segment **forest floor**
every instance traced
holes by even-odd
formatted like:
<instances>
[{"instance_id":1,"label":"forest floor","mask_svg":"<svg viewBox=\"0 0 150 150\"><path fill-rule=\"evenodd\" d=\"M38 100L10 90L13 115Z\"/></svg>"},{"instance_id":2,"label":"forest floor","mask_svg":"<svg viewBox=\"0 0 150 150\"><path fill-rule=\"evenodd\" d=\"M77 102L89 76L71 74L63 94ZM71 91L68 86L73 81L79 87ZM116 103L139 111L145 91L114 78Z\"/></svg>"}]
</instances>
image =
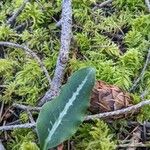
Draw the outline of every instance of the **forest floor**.
<instances>
[{"instance_id":1,"label":"forest floor","mask_svg":"<svg viewBox=\"0 0 150 150\"><path fill-rule=\"evenodd\" d=\"M73 0L72 5L72 30L70 39L71 41L65 48L69 50L69 56L64 59L64 66L61 78L64 85L73 72L84 67L94 67L96 70L96 83L93 89L90 104L88 111L88 115L101 114L96 120L89 119L84 122L73 137L64 143L64 149L69 150L142 150L150 150L150 65L150 0ZM37 135L34 129L39 110L38 104L47 96L47 91L51 90L50 86L56 87L58 92L59 86L55 83L53 79L59 80L55 73L58 67L56 62L61 50L63 43L59 38L62 37L61 22L62 13L61 0L53 0L49 1L43 0L1 0L0 3L0 150L4 150L2 146L7 150L38 150L39 145ZM70 32L67 28L65 32Z\"/></svg>"}]
</instances>

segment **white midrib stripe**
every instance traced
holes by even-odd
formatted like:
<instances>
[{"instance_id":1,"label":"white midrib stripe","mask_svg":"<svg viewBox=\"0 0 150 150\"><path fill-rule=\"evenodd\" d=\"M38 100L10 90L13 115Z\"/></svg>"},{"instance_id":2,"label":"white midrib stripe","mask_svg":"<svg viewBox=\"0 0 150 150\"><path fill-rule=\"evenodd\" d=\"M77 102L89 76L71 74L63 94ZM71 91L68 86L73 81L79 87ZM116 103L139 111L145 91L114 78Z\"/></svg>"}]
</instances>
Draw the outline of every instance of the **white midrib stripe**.
<instances>
[{"instance_id":1,"label":"white midrib stripe","mask_svg":"<svg viewBox=\"0 0 150 150\"><path fill-rule=\"evenodd\" d=\"M62 119L64 118L67 113L67 112L69 109L69 108L73 103L77 96L78 94L79 96L79 92L82 88L86 82L88 77L88 74L86 77L82 82L77 88L75 92L74 92L72 96L69 100L68 103L67 102L63 110L60 114L58 118L55 122L53 126L49 132L48 136L45 141L44 147L44 150L45 150L45 147L46 148L48 143L51 139L54 133L58 127L61 123Z\"/></svg>"}]
</instances>

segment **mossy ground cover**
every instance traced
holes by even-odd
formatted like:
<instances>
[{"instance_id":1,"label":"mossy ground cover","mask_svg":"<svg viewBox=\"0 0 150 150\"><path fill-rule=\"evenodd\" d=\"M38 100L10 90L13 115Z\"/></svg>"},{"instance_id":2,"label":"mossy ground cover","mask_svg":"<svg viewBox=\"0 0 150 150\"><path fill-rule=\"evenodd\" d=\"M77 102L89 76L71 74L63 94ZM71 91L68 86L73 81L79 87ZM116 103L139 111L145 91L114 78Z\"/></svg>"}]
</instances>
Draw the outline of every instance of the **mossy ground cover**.
<instances>
[{"instance_id":1,"label":"mossy ground cover","mask_svg":"<svg viewBox=\"0 0 150 150\"><path fill-rule=\"evenodd\" d=\"M97 6L104 0L73 0L73 36L71 44L69 62L66 69L64 81L65 82L72 72L86 66L91 66L96 68L96 76L97 80L102 80L111 84L116 85L126 91L129 91L135 81L139 76L144 65L147 54L150 47L150 15L146 6L143 0L116 0L101 8ZM7 41L16 43L27 46L36 53L45 65L51 77L53 76L55 65L60 46L60 32L61 28L55 25L61 16L61 0L53 0L49 1L43 0L32 1L28 2L22 13L17 18L12 26L8 25L6 22L18 8L22 4L23 0L2 0L0 3L0 41ZM19 103L34 106L36 106L38 101L44 94L49 87L48 81L37 61L20 49L4 47L0 46L0 104L4 103L5 105L4 110L9 109L14 112L7 118L1 120L0 125L18 120L24 123L30 121L27 113L20 110L12 109L11 106L14 103ZM145 121L150 121L150 106L145 106L138 114L131 117L120 120L114 121L113 125L102 121L97 121L91 124L83 124L75 136L71 140L75 149L100 150L107 150L115 149L117 144L127 136L131 132L134 127L129 128L129 121L133 121L138 123L142 123ZM18 129L11 132L4 133L0 133L0 137L5 143L6 149L19 150L36 150L38 143L36 135L34 131L30 129ZM144 91L148 91L144 99L150 99L150 67L148 67L143 77L135 91L132 92L133 98L133 103L135 104L141 101L140 96ZM37 117L36 112L33 117Z\"/></svg>"}]
</instances>

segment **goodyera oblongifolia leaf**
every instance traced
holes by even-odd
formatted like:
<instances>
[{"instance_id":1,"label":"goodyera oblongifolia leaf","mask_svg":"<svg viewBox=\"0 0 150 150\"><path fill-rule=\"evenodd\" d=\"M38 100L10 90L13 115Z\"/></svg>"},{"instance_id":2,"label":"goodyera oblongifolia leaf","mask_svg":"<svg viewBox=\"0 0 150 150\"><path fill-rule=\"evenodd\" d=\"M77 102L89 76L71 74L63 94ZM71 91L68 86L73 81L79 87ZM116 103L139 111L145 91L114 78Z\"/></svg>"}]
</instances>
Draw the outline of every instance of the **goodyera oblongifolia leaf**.
<instances>
[{"instance_id":1,"label":"goodyera oblongifolia leaf","mask_svg":"<svg viewBox=\"0 0 150 150\"><path fill-rule=\"evenodd\" d=\"M68 80L68 81L62 88L59 96L43 105L42 109L39 114L36 127L40 143L41 149L43 150L47 150L58 145L72 136L76 131L78 127L82 122L84 119L89 103L90 95L95 82L95 70L92 68L88 67L75 72L72 75Z\"/></svg>"}]
</instances>

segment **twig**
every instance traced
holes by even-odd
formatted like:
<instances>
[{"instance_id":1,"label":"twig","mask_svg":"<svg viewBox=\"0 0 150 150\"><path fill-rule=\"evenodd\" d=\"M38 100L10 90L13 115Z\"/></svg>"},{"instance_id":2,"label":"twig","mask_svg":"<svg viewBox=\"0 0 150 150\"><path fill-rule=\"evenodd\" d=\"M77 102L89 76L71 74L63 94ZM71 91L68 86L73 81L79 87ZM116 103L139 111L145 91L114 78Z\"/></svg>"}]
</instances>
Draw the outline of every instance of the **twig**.
<instances>
[{"instance_id":1,"label":"twig","mask_svg":"<svg viewBox=\"0 0 150 150\"><path fill-rule=\"evenodd\" d=\"M98 114L94 115L90 115L85 118L85 120L92 120L96 118L102 118L118 115L128 113L132 111L132 112L135 111L140 108L146 105L149 105L150 104L150 100L147 100L143 101L135 105L129 107L114 111L103 113ZM19 108L25 110L36 111L40 111L42 107L35 107L27 106L19 104L13 104L13 107Z\"/></svg>"},{"instance_id":2,"label":"twig","mask_svg":"<svg viewBox=\"0 0 150 150\"><path fill-rule=\"evenodd\" d=\"M148 126L146 121L144 121L142 128L143 132L142 141L145 142L147 138L147 131L148 127L146 126Z\"/></svg>"},{"instance_id":3,"label":"twig","mask_svg":"<svg viewBox=\"0 0 150 150\"><path fill-rule=\"evenodd\" d=\"M1 104L0 113L0 124L2 120L2 115L4 107L4 101L0 102L3 104Z\"/></svg>"},{"instance_id":4,"label":"twig","mask_svg":"<svg viewBox=\"0 0 150 150\"><path fill-rule=\"evenodd\" d=\"M140 97L143 101L144 99L148 94L149 92L149 89L147 88L141 93Z\"/></svg>"},{"instance_id":5,"label":"twig","mask_svg":"<svg viewBox=\"0 0 150 150\"><path fill-rule=\"evenodd\" d=\"M14 103L12 106L23 110L36 111L40 111L41 109L41 107L35 107L27 106L19 104Z\"/></svg>"},{"instance_id":6,"label":"twig","mask_svg":"<svg viewBox=\"0 0 150 150\"><path fill-rule=\"evenodd\" d=\"M63 0L62 5L62 9L61 26L61 45L59 53L57 60L56 68L55 71L54 76L52 80L51 87L46 93L44 97L40 100L39 105L40 106L44 104L47 100L51 100L54 97L58 95L63 78L66 65L68 61L69 49L71 40L72 26L72 13L71 0Z\"/></svg>"},{"instance_id":7,"label":"twig","mask_svg":"<svg viewBox=\"0 0 150 150\"><path fill-rule=\"evenodd\" d=\"M48 72L45 66L38 56L31 50L28 48L28 47L13 43L9 42L6 42L0 41L0 45L3 46L11 47L23 49L23 50L34 58L36 59L44 73L45 73L45 77L46 75L48 82L49 80L49 85L51 85L51 80Z\"/></svg>"},{"instance_id":8,"label":"twig","mask_svg":"<svg viewBox=\"0 0 150 150\"><path fill-rule=\"evenodd\" d=\"M138 85L139 81L143 78L145 72L150 61L150 50L149 48L147 56L146 61L142 70L141 73L137 79L134 83L130 90L129 89L130 92L135 90Z\"/></svg>"},{"instance_id":9,"label":"twig","mask_svg":"<svg viewBox=\"0 0 150 150\"><path fill-rule=\"evenodd\" d=\"M30 111L28 109L27 112L31 123L35 123L34 119Z\"/></svg>"},{"instance_id":10,"label":"twig","mask_svg":"<svg viewBox=\"0 0 150 150\"><path fill-rule=\"evenodd\" d=\"M1 115L1 120L2 122L5 117L7 118L9 118L12 113L12 111L10 115L9 112L11 111L8 111L12 108L10 107L11 106L7 107L5 111L4 110L2 117ZM6 115L9 114L8 116ZM7 116L8 117L6 117L6 116Z\"/></svg>"},{"instance_id":11,"label":"twig","mask_svg":"<svg viewBox=\"0 0 150 150\"><path fill-rule=\"evenodd\" d=\"M114 0L107 0L105 1L100 4L96 5L93 9L94 10L98 8L101 8L107 5L113 1Z\"/></svg>"},{"instance_id":12,"label":"twig","mask_svg":"<svg viewBox=\"0 0 150 150\"><path fill-rule=\"evenodd\" d=\"M56 27L60 27L61 25L61 19L56 23Z\"/></svg>"},{"instance_id":13,"label":"twig","mask_svg":"<svg viewBox=\"0 0 150 150\"><path fill-rule=\"evenodd\" d=\"M8 86L6 85L0 85L0 88L6 88Z\"/></svg>"},{"instance_id":14,"label":"twig","mask_svg":"<svg viewBox=\"0 0 150 150\"><path fill-rule=\"evenodd\" d=\"M134 145L139 143L141 138L141 130L140 126L137 126L134 130L132 134L132 136L130 140L130 142L131 140L130 145ZM130 147L130 146L125 150L136 150L136 148L134 147Z\"/></svg>"},{"instance_id":15,"label":"twig","mask_svg":"<svg viewBox=\"0 0 150 150\"><path fill-rule=\"evenodd\" d=\"M90 115L86 117L85 116L85 121L92 120L100 118L104 118L109 117L116 115L125 114L135 111L140 108L146 105L149 105L150 104L150 100L147 100L143 101L133 106L130 106L130 107L119 110L114 111L110 112L102 113L94 115ZM3 131L8 130L12 130L16 128L30 128L35 127L35 123L25 123L27 124L16 125L4 126L0 127L0 131L3 130ZM19 107L20 108L24 108L22 109L26 110L26 105L25 107L23 106ZM38 108L37 111L39 111ZM16 103L15 105L17 106ZM35 110L34 108L33 110ZM28 107L29 109L29 106Z\"/></svg>"},{"instance_id":16,"label":"twig","mask_svg":"<svg viewBox=\"0 0 150 150\"><path fill-rule=\"evenodd\" d=\"M0 139L0 150L5 150L5 149Z\"/></svg>"},{"instance_id":17,"label":"twig","mask_svg":"<svg viewBox=\"0 0 150 150\"><path fill-rule=\"evenodd\" d=\"M16 120L12 122L6 124L8 125L13 125L20 124L20 119Z\"/></svg>"},{"instance_id":18,"label":"twig","mask_svg":"<svg viewBox=\"0 0 150 150\"><path fill-rule=\"evenodd\" d=\"M103 113L92 115L87 116L85 119L85 121L90 120L92 120L100 118L104 118L113 116L118 115L129 113L133 112L146 105L149 105L150 104L150 100L147 100L143 101L135 105L122 109L110 112Z\"/></svg>"},{"instance_id":19,"label":"twig","mask_svg":"<svg viewBox=\"0 0 150 150\"><path fill-rule=\"evenodd\" d=\"M36 123L24 123L26 124L14 125L6 126L8 125L4 126L2 126L0 127L0 131L4 131L16 129L21 128L32 128L36 126Z\"/></svg>"},{"instance_id":20,"label":"twig","mask_svg":"<svg viewBox=\"0 0 150 150\"><path fill-rule=\"evenodd\" d=\"M116 147L121 148L133 147L137 148L138 147L142 147L140 148L145 147L150 147L150 144L148 143L149 144L138 143L134 144L130 145L132 144L121 144Z\"/></svg>"},{"instance_id":21,"label":"twig","mask_svg":"<svg viewBox=\"0 0 150 150\"><path fill-rule=\"evenodd\" d=\"M26 5L28 1L29 0L24 0L23 4L19 7L17 11L12 15L13 16L9 18L7 22L7 24L8 24L12 25L16 19L18 15L19 16L21 12L22 12Z\"/></svg>"},{"instance_id":22,"label":"twig","mask_svg":"<svg viewBox=\"0 0 150 150\"><path fill-rule=\"evenodd\" d=\"M27 23L25 22L21 24L17 26L16 26L14 30L16 31L20 31L19 30L26 27L27 25Z\"/></svg>"},{"instance_id":23,"label":"twig","mask_svg":"<svg viewBox=\"0 0 150 150\"><path fill-rule=\"evenodd\" d=\"M150 1L149 0L145 0L145 2L148 8L149 13L150 11Z\"/></svg>"},{"instance_id":24,"label":"twig","mask_svg":"<svg viewBox=\"0 0 150 150\"><path fill-rule=\"evenodd\" d=\"M8 132L4 131L4 139L7 140L7 133ZM3 125L4 127L6 123L6 120L4 120Z\"/></svg>"},{"instance_id":25,"label":"twig","mask_svg":"<svg viewBox=\"0 0 150 150\"><path fill-rule=\"evenodd\" d=\"M28 110L27 111L28 115L31 123L36 123L33 117L31 112ZM36 131L35 127L33 130L36 132Z\"/></svg>"},{"instance_id":26,"label":"twig","mask_svg":"<svg viewBox=\"0 0 150 150\"><path fill-rule=\"evenodd\" d=\"M46 10L44 6L41 4L39 0L35 0L37 3L41 8L41 10Z\"/></svg>"}]
</instances>

